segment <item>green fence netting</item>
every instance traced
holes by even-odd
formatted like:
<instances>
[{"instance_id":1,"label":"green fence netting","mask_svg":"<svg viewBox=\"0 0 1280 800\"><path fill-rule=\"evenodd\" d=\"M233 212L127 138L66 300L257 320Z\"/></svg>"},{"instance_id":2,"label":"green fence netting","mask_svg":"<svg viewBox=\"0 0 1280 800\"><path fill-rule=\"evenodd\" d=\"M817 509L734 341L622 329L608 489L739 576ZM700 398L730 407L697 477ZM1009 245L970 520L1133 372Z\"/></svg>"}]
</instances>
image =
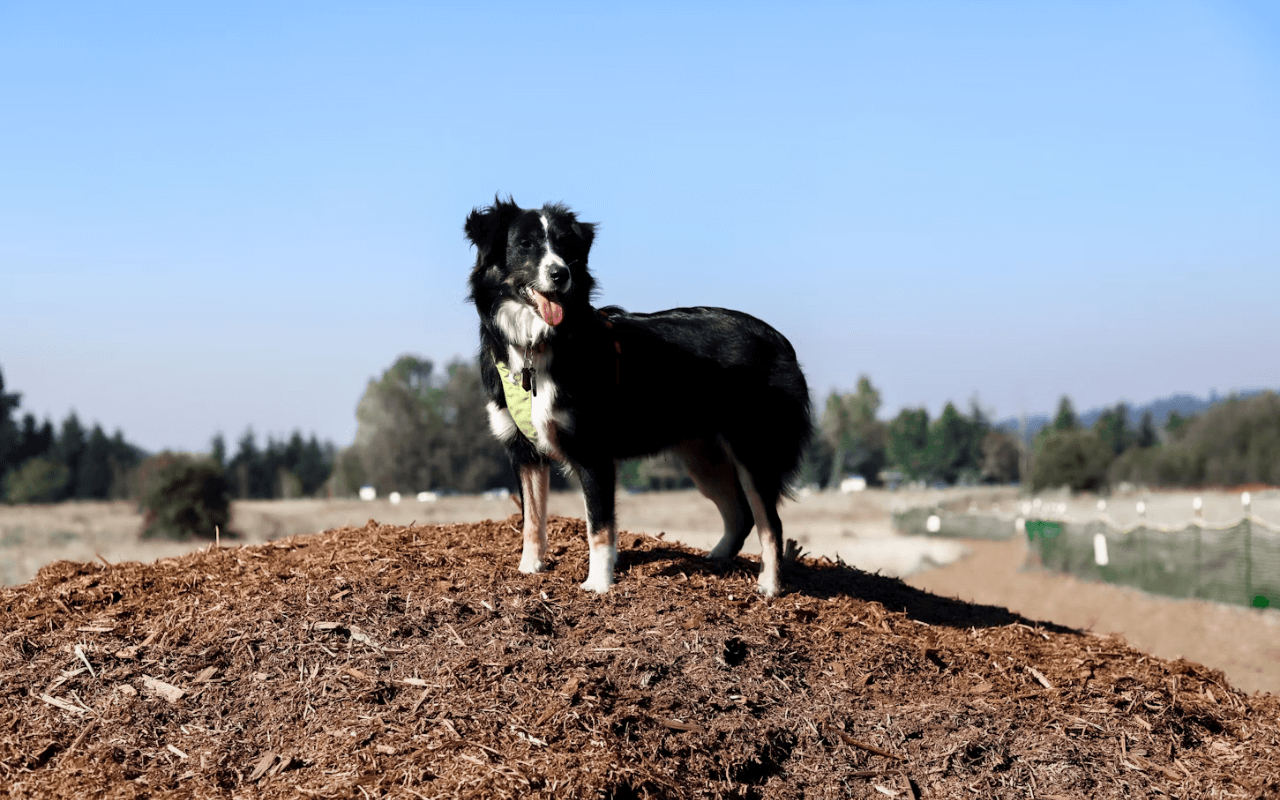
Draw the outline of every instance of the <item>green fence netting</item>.
<instances>
[{"instance_id":1,"label":"green fence netting","mask_svg":"<svg viewBox=\"0 0 1280 800\"><path fill-rule=\"evenodd\" d=\"M1178 530L1144 525L1124 530L1104 521L1084 522L1027 519L1022 528L1030 542L1029 564L1091 580L1123 585L1166 596L1201 599L1247 606L1280 608L1280 532L1267 523L1247 518L1232 526L1193 525ZM1016 521L988 515L953 512L938 508L917 508L893 514L894 525L902 534L974 539L1007 540L1019 530Z\"/></svg>"},{"instance_id":2,"label":"green fence netting","mask_svg":"<svg viewBox=\"0 0 1280 800\"><path fill-rule=\"evenodd\" d=\"M1228 528L1194 525L1177 531L1140 526L1122 531L1103 522L1082 523L1029 521L1026 525L1032 561L1047 569L1073 574L1082 578L1129 586L1154 593L1183 598L1194 598L1255 607L1280 606L1280 533L1247 518Z\"/></svg>"}]
</instances>

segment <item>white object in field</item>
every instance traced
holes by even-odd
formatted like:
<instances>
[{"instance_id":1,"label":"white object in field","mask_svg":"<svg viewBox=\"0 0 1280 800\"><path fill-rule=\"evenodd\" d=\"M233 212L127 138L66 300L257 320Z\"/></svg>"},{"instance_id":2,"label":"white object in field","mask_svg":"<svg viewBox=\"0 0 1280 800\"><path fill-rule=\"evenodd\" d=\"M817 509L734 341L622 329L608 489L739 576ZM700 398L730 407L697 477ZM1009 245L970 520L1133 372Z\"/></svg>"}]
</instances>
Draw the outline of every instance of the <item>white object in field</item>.
<instances>
[{"instance_id":1,"label":"white object in field","mask_svg":"<svg viewBox=\"0 0 1280 800\"><path fill-rule=\"evenodd\" d=\"M843 493L862 492L867 488L867 482L864 476L855 476L842 479L839 490Z\"/></svg>"},{"instance_id":2,"label":"white object in field","mask_svg":"<svg viewBox=\"0 0 1280 800\"><path fill-rule=\"evenodd\" d=\"M1203 507L1203 503L1202 498L1197 496L1192 501L1192 506L1193 510L1197 512L1201 511Z\"/></svg>"},{"instance_id":3,"label":"white object in field","mask_svg":"<svg viewBox=\"0 0 1280 800\"><path fill-rule=\"evenodd\" d=\"M949 564L970 553L971 549L959 541L927 537L892 537L850 540L840 546L836 553L845 563L863 570L895 577L905 577L932 568Z\"/></svg>"},{"instance_id":4,"label":"white object in field","mask_svg":"<svg viewBox=\"0 0 1280 800\"><path fill-rule=\"evenodd\" d=\"M1105 499L1099 499L1097 502L1097 509L1100 511L1105 511L1107 503Z\"/></svg>"},{"instance_id":5,"label":"white object in field","mask_svg":"<svg viewBox=\"0 0 1280 800\"><path fill-rule=\"evenodd\" d=\"M936 533L940 531L941 525L941 521L939 515L930 515L926 521L926 530L931 533Z\"/></svg>"},{"instance_id":6,"label":"white object in field","mask_svg":"<svg viewBox=\"0 0 1280 800\"><path fill-rule=\"evenodd\" d=\"M1251 497L1250 492L1246 491L1241 494L1241 501L1243 506L1249 506L1251 502Z\"/></svg>"},{"instance_id":7,"label":"white object in field","mask_svg":"<svg viewBox=\"0 0 1280 800\"><path fill-rule=\"evenodd\" d=\"M435 492L427 491L422 491L417 494L417 500L424 503L429 502L435 502L438 500L438 496Z\"/></svg>"},{"instance_id":8,"label":"white object in field","mask_svg":"<svg viewBox=\"0 0 1280 800\"><path fill-rule=\"evenodd\" d=\"M1016 518L1014 523L1015 529L1015 534L1026 534L1026 520L1022 517Z\"/></svg>"},{"instance_id":9,"label":"white object in field","mask_svg":"<svg viewBox=\"0 0 1280 800\"><path fill-rule=\"evenodd\" d=\"M372 486L362 486L359 490L359 499L366 501L371 501L376 499L377 494L376 489Z\"/></svg>"},{"instance_id":10,"label":"white object in field","mask_svg":"<svg viewBox=\"0 0 1280 800\"><path fill-rule=\"evenodd\" d=\"M1136 505L1136 510L1139 515L1145 514L1146 508L1146 504L1142 501L1138 501Z\"/></svg>"},{"instance_id":11,"label":"white object in field","mask_svg":"<svg viewBox=\"0 0 1280 800\"><path fill-rule=\"evenodd\" d=\"M1042 503L1040 498L1035 498L1032 502L1032 507L1037 510L1041 507Z\"/></svg>"},{"instance_id":12,"label":"white object in field","mask_svg":"<svg viewBox=\"0 0 1280 800\"><path fill-rule=\"evenodd\" d=\"M399 492L392 491L388 497L389 501L393 504L399 504L401 500L401 496Z\"/></svg>"},{"instance_id":13,"label":"white object in field","mask_svg":"<svg viewBox=\"0 0 1280 800\"><path fill-rule=\"evenodd\" d=\"M1101 533L1096 533L1093 542L1094 548L1095 563L1099 566L1107 566L1109 562L1106 537Z\"/></svg>"}]
</instances>

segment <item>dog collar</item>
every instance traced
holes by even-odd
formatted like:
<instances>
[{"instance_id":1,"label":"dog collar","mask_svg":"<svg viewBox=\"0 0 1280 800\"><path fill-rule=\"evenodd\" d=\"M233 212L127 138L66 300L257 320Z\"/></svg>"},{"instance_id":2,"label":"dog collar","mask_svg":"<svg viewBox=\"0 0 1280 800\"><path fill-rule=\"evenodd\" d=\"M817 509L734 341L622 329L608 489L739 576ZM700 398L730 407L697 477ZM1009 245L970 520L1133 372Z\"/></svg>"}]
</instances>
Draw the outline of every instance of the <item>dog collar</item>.
<instances>
[{"instance_id":1,"label":"dog collar","mask_svg":"<svg viewBox=\"0 0 1280 800\"><path fill-rule=\"evenodd\" d=\"M507 364L495 358L495 364L500 376L508 411L519 431L531 442L536 446L538 442L538 435L532 419L532 393L524 389L519 382L515 382Z\"/></svg>"}]
</instances>

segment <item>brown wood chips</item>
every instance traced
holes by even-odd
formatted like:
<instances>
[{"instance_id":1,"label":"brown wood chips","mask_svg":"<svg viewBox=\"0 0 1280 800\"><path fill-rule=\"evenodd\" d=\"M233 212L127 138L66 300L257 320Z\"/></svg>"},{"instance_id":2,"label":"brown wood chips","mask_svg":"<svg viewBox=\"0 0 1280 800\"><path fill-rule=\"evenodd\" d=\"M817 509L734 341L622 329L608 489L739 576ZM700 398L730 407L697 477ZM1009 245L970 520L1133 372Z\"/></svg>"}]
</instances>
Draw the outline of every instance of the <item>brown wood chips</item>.
<instances>
[{"instance_id":1,"label":"brown wood chips","mask_svg":"<svg viewBox=\"0 0 1280 800\"><path fill-rule=\"evenodd\" d=\"M655 537L623 533L617 586L603 598L577 589L587 565L582 522L552 518L552 571L532 577L518 573L518 520L443 526L349 528L252 547L212 549L150 565L52 563L27 585L0 590L0 792L13 797L465 798L947 798L1280 797L1280 702L1272 695L1246 696L1199 664L1146 657L1114 638L1092 636L1020 618L1004 609L960 603L836 564L804 560L783 569L787 594L770 602L754 594L757 566L744 559L721 565Z\"/></svg>"}]
</instances>

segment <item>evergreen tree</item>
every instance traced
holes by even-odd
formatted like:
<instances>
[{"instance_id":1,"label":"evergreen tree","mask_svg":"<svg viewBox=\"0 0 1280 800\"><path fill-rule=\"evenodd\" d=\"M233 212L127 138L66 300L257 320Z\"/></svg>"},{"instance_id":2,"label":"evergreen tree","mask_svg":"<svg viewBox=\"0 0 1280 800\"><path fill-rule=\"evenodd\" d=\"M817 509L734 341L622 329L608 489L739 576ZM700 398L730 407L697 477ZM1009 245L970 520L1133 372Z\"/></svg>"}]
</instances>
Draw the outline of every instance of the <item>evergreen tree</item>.
<instances>
[{"instance_id":1,"label":"evergreen tree","mask_svg":"<svg viewBox=\"0 0 1280 800\"><path fill-rule=\"evenodd\" d=\"M22 462L17 458L21 443L20 433L12 417L12 412L19 406L21 394L17 393L5 393L3 376L0 372L0 482L10 469L16 469Z\"/></svg>"},{"instance_id":2,"label":"evergreen tree","mask_svg":"<svg viewBox=\"0 0 1280 800\"><path fill-rule=\"evenodd\" d=\"M984 462L983 442L992 427L990 422L982 410L976 395L971 401L970 413L968 418L969 426L962 471L968 477L975 480L980 479Z\"/></svg>"},{"instance_id":3,"label":"evergreen tree","mask_svg":"<svg viewBox=\"0 0 1280 800\"><path fill-rule=\"evenodd\" d=\"M111 444L100 425L95 425L86 442L79 465L79 473L76 479L76 497L83 499L107 499L110 493L113 475L111 463Z\"/></svg>"},{"instance_id":4,"label":"evergreen tree","mask_svg":"<svg viewBox=\"0 0 1280 800\"><path fill-rule=\"evenodd\" d=\"M300 482L302 493L306 496L314 496L323 486L328 479L332 469L332 458L320 444L314 434L302 446L292 470Z\"/></svg>"},{"instance_id":5,"label":"evergreen tree","mask_svg":"<svg viewBox=\"0 0 1280 800\"><path fill-rule=\"evenodd\" d=\"M933 476L949 484L955 483L961 476L962 472L970 465L969 460L971 450L972 424L961 415L952 403L948 402L940 416L931 427L929 433L929 452Z\"/></svg>"},{"instance_id":6,"label":"evergreen tree","mask_svg":"<svg viewBox=\"0 0 1280 800\"><path fill-rule=\"evenodd\" d=\"M110 461L112 476L109 496L113 499L122 499L128 497L136 497L139 491L135 481L130 479L134 476L135 468L141 464L146 454L142 450L126 442L121 431L117 429L109 441Z\"/></svg>"},{"instance_id":7,"label":"evergreen tree","mask_svg":"<svg viewBox=\"0 0 1280 800\"><path fill-rule=\"evenodd\" d=\"M1149 448L1159 444L1159 439L1154 424L1152 412L1148 409L1142 415L1136 442L1137 446L1141 448Z\"/></svg>"},{"instance_id":8,"label":"evergreen tree","mask_svg":"<svg viewBox=\"0 0 1280 800\"><path fill-rule=\"evenodd\" d=\"M1064 431L1077 429L1079 426L1079 420L1076 414L1072 403L1068 396L1063 395L1060 399L1057 411L1052 425L1053 431Z\"/></svg>"},{"instance_id":9,"label":"evergreen tree","mask_svg":"<svg viewBox=\"0 0 1280 800\"><path fill-rule=\"evenodd\" d=\"M1115 406L1105 410L1094 425L1094 429L1102 440L1111 450L1114 455L1118 455L1124 452L1133 442L1133 434L1128 425L1128 409L1125 403L1120 403Z\"/></svg>"},{"instance_id":10,"label":"evergreen tree","mask_svg":"<svg viewBox=\"0 0 1280 800\"><path fill-rule=\"evenodd\" d=\"M887 454L890 463L898 468L911 480L925 480L931 477L931 464L929 456L929 415L925 408L903 409L889 424L887 430Z\"/></svg>"},{"instance_id":11,"label":"evergreen tree","mask_svg":"<svg viewBox=\"0 0 1280 800\"><path fill-rule=\"evenodd\" d=\"M226 460L226 445L225 440L221 432L215 435L211 441L211 459L219 469L224 469Z\"/></svg>"},{"instance_id":12,"label":"evergreen tree","mask_svg":"<svg viewBox=\"0 0 1280 800\"><path fill-rule=\"evenodd\" d=\"M228 465L230 485L238 499L270 497L270 475L264 475L264 463L257 445L254 432L249 427L238 443L237 452Z\"/></svg>"},{"instance_id":13,"label":"evergreen tree","mask_svg":"<svg viewBox=\"0 0 1280 800\"><path fill-rule=\"evenodd\" d=\"M61 499L79 496L77 484L82 459L86 442L84 429L73 410L64 421L54 448L57 458L66 468L69 478Z\"/></svg>"},{"instance_id":14,"label":"evergreen tree","mask_svg":"<svg viewBox=\"0 0 1280 800\"><path fill-rule=\"evenodd\" d=\"M23 416L19 439L19 444L14 463L21 464L32 458L43 456L51 456L55 438L52 424L47 420L39 427L33 414L28 413Z\"/></svg>"}]
</instances>

